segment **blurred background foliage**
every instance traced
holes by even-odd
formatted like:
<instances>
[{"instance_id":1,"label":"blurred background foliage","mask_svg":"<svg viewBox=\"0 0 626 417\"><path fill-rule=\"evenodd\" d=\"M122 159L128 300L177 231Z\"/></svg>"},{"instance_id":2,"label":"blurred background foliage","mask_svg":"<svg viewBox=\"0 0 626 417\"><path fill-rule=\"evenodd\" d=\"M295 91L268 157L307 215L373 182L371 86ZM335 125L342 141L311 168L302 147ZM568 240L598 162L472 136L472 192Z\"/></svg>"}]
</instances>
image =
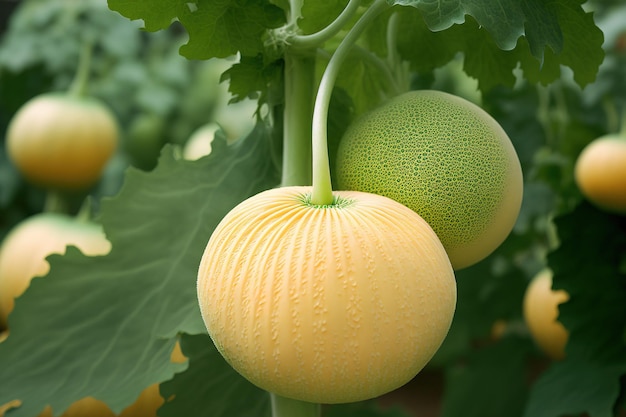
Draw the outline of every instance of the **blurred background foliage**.
<instances>
[{"instance_id":1,"label":"blurred background foliage","mask_svg":"<svg viewBox=\"0 0 626 417\"><path fill-rule=\"evenodd\" d=\"M108 9L105 0L55 0L0 1L3 31L0 35L0 128L3 140L0 152L0 236L24 216L41 211L45 196L43 191L25 182L7 159L4 143L4 133L11 116L30 98L45 92L67 90L76 72L80 53L85 41L92 40L93 47L88 94L101 100L115 113L121 128L121 144L98 185L88 192L97 201L104 196L114 195L122 184L124 171L129 165L144 170L154 169L163 144L168 143L182 147L194 131L219 118L226 133L233 136L252 126L256 106L250 101L227 107L230 96L224 83L220 84L221 73L232 64L227 60L194 61L180 57L178 50L188 37L181 27L175 24L166 31L151 34L141 30L141 21L132 22Z\"/></svg>"}]
</instances>

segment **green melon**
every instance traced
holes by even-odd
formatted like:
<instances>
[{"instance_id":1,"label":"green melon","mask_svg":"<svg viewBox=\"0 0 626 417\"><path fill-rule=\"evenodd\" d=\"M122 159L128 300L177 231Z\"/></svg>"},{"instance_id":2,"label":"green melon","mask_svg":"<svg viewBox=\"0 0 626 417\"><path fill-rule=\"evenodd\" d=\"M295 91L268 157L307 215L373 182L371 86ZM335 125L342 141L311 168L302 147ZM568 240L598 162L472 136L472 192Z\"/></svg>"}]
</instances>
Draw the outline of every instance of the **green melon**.
<instances>
[{"instance_id":1,"label":"green melon","mask_svg":"<svg viewBox=\"0 0 626 417\"><path fill-rule=\"evenodd\" d=\"M511 232L520 210L523 188L521 165L513 146L505 131L491 116L478 106L462 98L438 91L423 90L409 92L396 97L356 120L347 130L339 145L336 170L339 189L369 192L389 197L409 207L425 219L439 236L455 269L460 269L476 263L492 253Z\"/></svg>"}]
</instances>

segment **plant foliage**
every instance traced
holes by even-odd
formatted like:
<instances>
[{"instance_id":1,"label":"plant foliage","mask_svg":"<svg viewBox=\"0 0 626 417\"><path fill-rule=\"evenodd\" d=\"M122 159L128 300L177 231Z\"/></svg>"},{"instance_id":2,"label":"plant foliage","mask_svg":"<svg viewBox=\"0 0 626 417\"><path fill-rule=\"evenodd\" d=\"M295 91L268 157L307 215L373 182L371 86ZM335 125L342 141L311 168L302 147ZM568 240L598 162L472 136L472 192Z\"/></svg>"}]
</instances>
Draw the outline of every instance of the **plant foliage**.
<instances>
[{"instance_id":1,"label":"plant foliage","mask_svg":"<svg viewBox=\"0 0 626 417\"><path fill-rule=\"evenodd\" d=\"M341 14L348 0L305 1L299 10L290 10L301 2L278 0L112 0L66 1L24 0L0 40L0 125L3 129L22 103L40 92L65 89L71 80L83 36L95 38L90 91L114 109L124 133L124 143L99 186L88 193L113 249L108 256L90 258L71 247L65 256L50 256L51 272L44 278L35 278L9 318L10 336L0 344L0 406L19 399L22 405L6 412L9 417L33 417L49 404L57 416L78 399L95 395L117 412L128 406L147 385L157 382L166 401L159 411L159 416L270 416L269 397L233 371L215 350L203 326L197 306L195 282L200 256L215 226L230 209L250 195L281 184L284 111L295 105L286 94L287 60L294 56L310 56L317 82L331 54L372 1L363 1L341 29L313 45L298 44L298 36L318 33ZM573 163L584 146L596 137L619 129L619 114L625 105L626 7L611 2L486 0L387 0L388 7L364 33L341 70L330 106L329 145L331 162L340 136L349 123L387 98L411 88L434 88L454 93L484 106L509 134L522 163L526 193L518 222L506 242L485 261L457 273L458 308L450 333L428 369L445 381L437 415L448 417L510 417L617 416L624 405L626 366L626 218L600 211L584 201L573 181ZM535 346L523 322L521 302L528 281L546 265L554 271L554 286L570 292L571 300L561 306L561 320L571 333L565 361L551 363ZM210 155L193 162L182 159L180 149L194 129L214 119L217 107L246 99L256 99L256 126L248 136L228 141L222 131L213 141ZM43 191L26 184L1 151L0 156L0 226L3 234L23 218L42 209ZM405 417L413 414L407 404L386 408L374 402L323 407L323 416ZM151 150L135 146L136 120L149 118ZM184 365L169 363L169 354L178 339L189 362ZM494 337L494 323L505 323L504 330Z\"/></svg>"}]
</instances>

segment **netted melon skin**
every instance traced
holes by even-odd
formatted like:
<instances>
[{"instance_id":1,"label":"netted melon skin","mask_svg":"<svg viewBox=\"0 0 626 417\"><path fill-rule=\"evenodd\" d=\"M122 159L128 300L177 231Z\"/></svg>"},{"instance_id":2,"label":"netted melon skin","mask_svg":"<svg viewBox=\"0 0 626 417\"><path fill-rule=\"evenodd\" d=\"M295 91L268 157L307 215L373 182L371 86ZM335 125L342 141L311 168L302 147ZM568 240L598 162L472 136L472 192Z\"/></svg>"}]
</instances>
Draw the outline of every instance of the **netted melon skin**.
<instances>
[{"instance_id":1,"label":"netted melon skin","mask_svg":"<svg viewBox=\"0 0 626 417\"><path fill-rule=\"evenodd\" d=\"M491 254L504 240L512 230L520 210L523 191L523 181L520 163L514 148L505 131L491 116L479 107L459 97L437 91L424 90L404 93L356 120L347 130L339 145L336 169L338 189L369 192L392 198L415 211L427 221L439 236L456 270L476 263Z\"/></svg>"}]
</instances>

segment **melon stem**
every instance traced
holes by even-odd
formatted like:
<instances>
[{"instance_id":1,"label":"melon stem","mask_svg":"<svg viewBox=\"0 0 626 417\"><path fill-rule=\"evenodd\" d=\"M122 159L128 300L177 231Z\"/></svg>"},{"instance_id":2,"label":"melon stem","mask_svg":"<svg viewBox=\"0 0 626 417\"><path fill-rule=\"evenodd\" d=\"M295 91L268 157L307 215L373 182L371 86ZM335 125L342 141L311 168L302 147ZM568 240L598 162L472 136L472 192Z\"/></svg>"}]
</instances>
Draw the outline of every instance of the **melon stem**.
<instances>
[{"instance_id":1,"label":"melon stem","mask_svg":"<svg viewBox=\"0 0 626 417\"><path fill-rule=\"evenodd\" d=\"M271 393L270 392L271 400L272 417L319 417L321 414L321 405L317 403L311 403L284 397Z\"/></svg>"},{"instance_id":2,"label":"melon stem","mask_svg":"<svg viewBox=\"0 0 626 417\"><path fill-rule=\"evenodd\" d=\"M93 43L90 39L84 40L84 42L79 55L79 59L76 73L72 82L69 88L69 94L78 97L86 95L89 76L91 66L91 62L93 47Z\"/></svg>"},{"instance_id":3,"label":"melon stem","mask_svg":"<svg viewBox=\"0 0 626 417\"><path fill-rule=\"evenodd\" d=\"M52 189L47 191L44 203L43 212L49 213L53 213L68 214L69 210L69 206L67 201L61 192Z\"/></svg>"},{"instance_id":4,"label":"melon stem","mask_svg":"<svg viewBox=\"0 0 626 417\"><path fill-rule=\"evenodd\" d=\"M375 0L373 4L367 9L341 42L329 61L321 79L313 110L312 138L313 142L312 147L313 170L312 174L313 189L311 199L312 204L321 206L332 205L333 199L327 140L327 124L329 104L332 93L341 65L345 60L351 48L364 30L375 17L390 7L386 0Z\"/></svg>"}]
</instances>

